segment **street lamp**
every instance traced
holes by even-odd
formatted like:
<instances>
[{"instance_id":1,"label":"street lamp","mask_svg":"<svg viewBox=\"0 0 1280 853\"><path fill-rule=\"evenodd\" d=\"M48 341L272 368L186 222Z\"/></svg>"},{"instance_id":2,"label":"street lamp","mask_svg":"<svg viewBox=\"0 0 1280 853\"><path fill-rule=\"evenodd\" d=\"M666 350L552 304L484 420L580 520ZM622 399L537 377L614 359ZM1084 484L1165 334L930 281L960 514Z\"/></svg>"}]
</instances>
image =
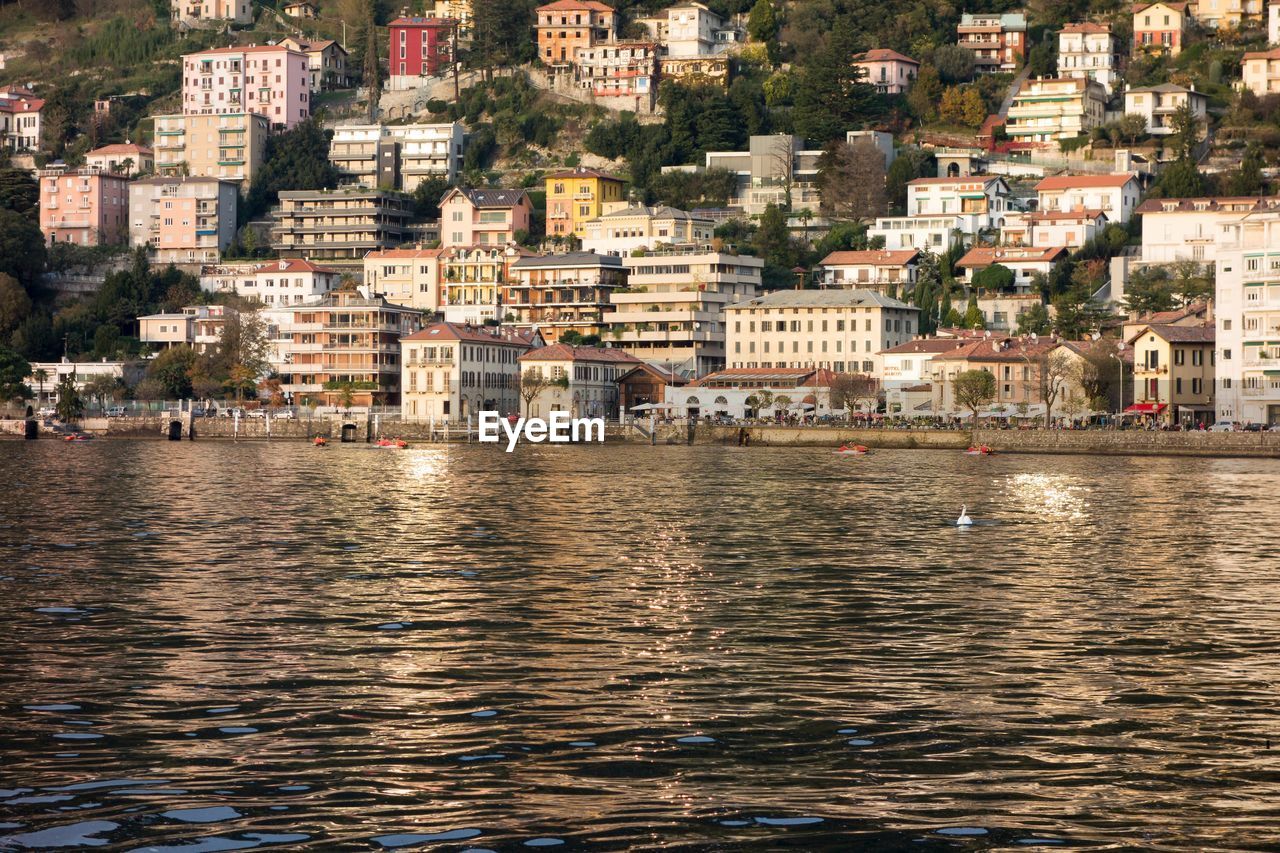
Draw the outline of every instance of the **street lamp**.
<instances>
[{"instance_id":1,"label":"street lamp","mask_svg":"<svg viewBox=\"0 0 1280 853\"><path fill-rule=\"evenodd\" d=\"M1119 384L1118 386L1119 402L1116 425L1118 428L1120 416L1124 413L1124 360L1122 355L1126 345L1124 341L1118 341L1117 346L1118 352L1109 354L1110 357L1117 360L1119 368Z\"/></svg>"}]
</instances>

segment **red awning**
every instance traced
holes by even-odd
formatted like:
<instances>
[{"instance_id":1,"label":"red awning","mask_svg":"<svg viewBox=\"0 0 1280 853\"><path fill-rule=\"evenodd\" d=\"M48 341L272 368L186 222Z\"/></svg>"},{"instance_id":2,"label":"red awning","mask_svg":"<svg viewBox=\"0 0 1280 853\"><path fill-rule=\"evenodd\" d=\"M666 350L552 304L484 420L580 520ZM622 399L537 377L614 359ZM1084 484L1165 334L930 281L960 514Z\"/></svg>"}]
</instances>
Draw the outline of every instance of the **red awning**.
<instances>
[{"instance_id":1,"label":"red awning","mask_svg":"<svg viewBox=\"0 0 1280 853\"><path fill-rule=\"evenodd\" d=\"M1167 408L1167 404L1159 403L1138 403L1129 406L1125 409L1125 413L1156 414L1163 412Z\"/></svg>"}]
</instances>

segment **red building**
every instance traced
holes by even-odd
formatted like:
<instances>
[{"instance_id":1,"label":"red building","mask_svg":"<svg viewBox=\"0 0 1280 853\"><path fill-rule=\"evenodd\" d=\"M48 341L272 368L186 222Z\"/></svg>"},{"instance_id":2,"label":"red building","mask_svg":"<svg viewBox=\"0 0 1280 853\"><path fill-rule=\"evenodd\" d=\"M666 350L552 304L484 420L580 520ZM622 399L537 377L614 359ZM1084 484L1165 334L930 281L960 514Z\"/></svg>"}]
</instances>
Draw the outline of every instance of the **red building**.
<instances>
[{"instance_id":1,"label":"red building","mask_svg":"<svg viewBox=\"0 0 1280 853\"><path fill-rule=\"evenodd\" d=\"M392 91L418 87L422 76L437 76L447 70L453 54L453 42L458 22L448 18L420 17L402 17L390 22L389 84Z\"/></svg>"}]
</instances>

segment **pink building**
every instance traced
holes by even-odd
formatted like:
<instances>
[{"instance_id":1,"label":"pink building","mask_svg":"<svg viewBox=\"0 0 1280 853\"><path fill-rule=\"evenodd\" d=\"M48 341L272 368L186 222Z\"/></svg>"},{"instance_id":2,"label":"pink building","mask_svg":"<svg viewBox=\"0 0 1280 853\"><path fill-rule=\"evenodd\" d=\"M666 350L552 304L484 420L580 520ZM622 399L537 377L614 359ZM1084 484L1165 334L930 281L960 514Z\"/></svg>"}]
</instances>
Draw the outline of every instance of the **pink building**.
<instances>
[{"instance_id":1,"label":"pink building","mask_svg":"<svg viewBox=\"0 0 1280 853\"><path fill-rule=\"evenodd\" d=\"M310 81L309 61L306 54L283 46L252 46L215 49L183 56L183 113L202 115L252 113L267 117L273 125L291 127L309 117Z\"/></svg>"},{"instance_id":2,"label":"pink building","mask_svg":"<svg viewBox=\"0 0 1280 853\"><path fill-rule=\"evenodd\" d=\"M532 205L527 192L519 189L479 189L451 188L441 200L441 247L503 246L515 241L516 232L529 231L532 214Z\"/></svg>"},{"instance_id":3,"label":"pink building","mask_svg":"<svg viewBox=\"0 0 1280 853\"><path fill-rule=\"evenodd\" d=\"M854 56L854 65L865 72L864 81L875 86L878 92L885 94L900 94L906 92L917 75L920 63L913 59L889 49L874 49Z\"/></svg>"},{"instance_id":4,"label":"pink building","mask_svg":"<svg viewBox=\"0 0 1280 853\"><path fill-rule=\"evenodd\" d=\"M40 226L49 243L66 242L84 246L122 243L128 229L128 181L121 175L97 168L87 167L75 170L47 169L39 171L40 195Z\"/></svg>"}]
</instances>

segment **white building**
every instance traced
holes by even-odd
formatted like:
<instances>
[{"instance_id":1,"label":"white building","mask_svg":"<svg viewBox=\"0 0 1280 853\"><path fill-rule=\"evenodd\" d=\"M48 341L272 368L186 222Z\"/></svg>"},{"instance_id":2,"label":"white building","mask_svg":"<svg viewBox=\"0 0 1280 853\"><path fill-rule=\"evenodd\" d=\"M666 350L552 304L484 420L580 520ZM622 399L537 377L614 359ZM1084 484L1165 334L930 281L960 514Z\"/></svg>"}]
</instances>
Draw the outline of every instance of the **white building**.
<instances>
[{"instance_id":1,"label":"white building","mask_svg":"<svg viewBox=\"0 0 1280 853\"><path fill-rule=\"evenodd\" d=\"M1112 33L1110 24L1084 23L1067 23L1059 33L1058 64L1058 77L1092 80L1102 85L1108 96L1112 94L1120 77L1123 62L1118 38Z\"/></svg>"},{"instance_id":2,"label":"white building","mask_svg":"<svg viewBox=\"0 0 1280 853\"><path fill-rule=\"evenodd\" d=\"M547 383L527 404L521 414L544 418L554 411L568 412L572 417L617 417L619 397L617 379L641 362L625 350L555 343L525 352L519 359L521 372L536 371Z\"/></svg>"},{"instance_id":3,"label":"white building","mask_svg":"<svg viewBox=\"0 0 1280 853\"><path fill-rule=\"evenodd\" d=\"M721 414L740 419L752 416L781 418L788 415L824 416L832 414L830 390L835 374L830 369L812 368L732 368L702 377L683 387L669 387L665 389L665 400L676 405L676 414L695 419Z\"/></svg>"},{"instance_id":4,"label":"white building","mask_svg":"<svg viewBox=\"0 0 1280 853\"><path fill-rule=\"evenodd\" d=\"M1266 242L1273 237L1275 224L1280 218L1280 197L1245 197L1236 198L1149 199L1138 206L1137 213L1142 214L1142 242L1141 261L1145 264L1160 264L1186 260L1208 263L1215 263L1219 253L1227 249L1262 249L1276 244Z\"/></svg>"},{"instance_id":5,"label":"white building","mask_svg":"<svg viewBox=\"0 0 1280 853\"><path fill-rule=\"evenodd\" d=\"M435 124L387 125L342 125L335 127L328 157L342 175L342 182L372 188L378 187L411 192L422 182L430 178L442 178L453 183L461 169L464 153L464 131L460 123L454 122Z\"/></svg>"},{"instance_id":6,"label":"white building","mask_svg":"<svg viewBox=\"0 0 1280 853\"><path fill-rule=\"evenodd\" d=\"M915 339L881 351L879 355L881 360L881 382L886 389L923 384L931 382L930 362L935 355L962 347L971 341L965 338L952 338L933 337Z\"/></svg>"},{"instance_id":7,"label":"white building","mask_svg":"<svg viewBox=\"0 0 1280 853\"><path fill-rule=\"evenodd\" d=\"M42 124L42 111L45 101L36 97L28 90L17 87L10 87L0 92L0 137L5 148L16 151L28 150L37 151L41 146Z\"/></svg>"},{"instance_id":8,"label":"white building","mask_svg":"<svg viewBox=\"0 0 1280 853\"><path fill-rule=\"evenodd\" d=\"M1189 104L1193 113L1204 123L1207 117L1207 97L1202 93L1196 91L1193 85L1190 89L1166 83L1154 86L1136 88L1125 91L1125 113L1142 116L1146 122L1147 132L1154 136L1167 136L1174 132L1171 122L1172 116L1183 106Z\"/></svg>"},{"instance_id":9,"label":"white building","mask_svg":"<svg viewBox=\"0 0 1280 853\"><path fill-rule=\"evenodd\" d=\"M229 24L245 25L253 23L252 0L171 0L173 22L188 27L220 27Z\"/></svg>"},{"instance_id":10,"label":"white building","mask_svg":"<svg viewBox=\"0 0 1280 853\"><path fill-rule=\"evenodd\" d=\"M1136 175L1132 173L1103 175L1064 175L1045 178L1036 185L1039 210L1045 212L1077 212L1101 210L1109 220L1121 224L1127 223L1141 202L1141 185Z\"/></svg>"},{"instance_id":11,"label":"white building","mask_svg":"<svg viewBox=\"0 0 1280 853\"><path fill-rule=\"evenodd\" d=\"M1024 81L1014 96L1007 116L1006 131L1015 141L1046 144L1074 139L1103 124L1105 120L1107 93L1102 84L1087 78L1062 78L1054 79L1035 78Z\"/></svg>"},{"instance_id":12,"label":"white building","mask_svg":"<svg viewBox=\"0 0 1280 853\"><path fill-rule=\"evenodd\" d=\"M125 386L133 386L142 376L146 363L138 361L124 361L72 362L65 358L57 362L30 362L31 371L25 380L36 394L36 407L56 404L58 398L56 387L64 376L70 375L77 390L82 393L89 382L100 376L107 376L121 383L122 393ZM41 382L33 378L37 371L44 371L45 378Z\"/></svg>"},{"instance_id":13,"label":"white building","mask_svg":"<svg viewBox=\"0 0 1280 853\"><path fill-rule=\"evenodd\" d=\"M256 299L268 307L305 303L338 288L342 275L341 271L320 266L298 257L262 263L210 265L202 268L200 276L201 289L212 292L235 293L243 297Z\"/></svg>"},{"instance_id":14,"label":"white building","mask_svg":"<svg viewBox=\"0 0 1280 853\"><path fill-rule=\"evenodd\" d=\"M699 2L683 2L675 5L651 17L638 19L638 23L647 28L650 34L660 45L664 56L685 57L714 55L725 51L743 40L743 33L728 21Z\"/></svg>"},{"instance_id":15,"label":"white building","mask_svg":"<svg viewBox=\"0 0 1280 853\"><path fill-rule=\"evenodd\" d=\"M184 307L181 312L172 312L138 317L139 341L162 348L184 345L191 346L199 353L210 352L220 344L226 320L227 307L223 305L199 305Z\"/></svg>"},{"instance_id":16,"label":"white building","mask_svg":"<svg viewBox=\"0 0 1280 853\"><path fill-rule=\"evenodd\" d=\"M583 251L625 256L636 250L650 250L662 247L687 247L708 245L713 240L715 223L711 220L696 217L685 211L666 206L627 205L623 203L605 203L606 211L599 218L586 222L586 236L582 241Z\"/></svg>"},{"instance_id":17,"label":"white building","mask_svg":"<svg viewBox=\"0 0 1280 853\"><path fill-rule=\"evenodd\" d=\"M439 311L442 304L440 259L445 249L406 248L375 251L366 255L363 262L365 286L372 292L382 294L392 303L409 306L431 313Z\"/></svg>"},{"instance_id":18,"label":"white building","mask_svg":"<svg viewBox=\"0 0 1280 853\"><path fill-rule=\"evenodd\" d=\"M966 221L956 214L943 214L876 218L874 227L868 230L868 238L883 238L885 250L894 251L917 249L935 254L941 254L960 242Z\"/></svg>"},{"instance_id":19,"label":"white building","mask_svg":"<svg viewBox=\"0 0 1280 853\"><path fill-rule=\"evenodd\" d=\"M1007 246L1025 246L1041 248L1059 247L1079 248L1102 232L1108 223L1107 216L1100 210L1082 210L1070 212L1052 211L1008 214L1001 230L1001 243Z\"/></svg>"},{"instance_id":20,"label":"white building","mask_svg":"<svg viewBox=\"0 0 1280 853\"><path fill-rule=\"evenodd\" d=\"M1014 272L1014 286L1018 292L1026 292L1031 288L1033 277L1036 273L1048 275L1055 264L1065 259L1069 253L1064 246L1043 248L1019 247L973 247L957 263L957 267L964 271L964 282L971 284L976 273L998 263Z\"/></svg>"},{"instance_id":21,"label":"white building","mask_svg":"<svg viewBox=\"0 0 1280 853\"><path fill-rule=\"evenodd\" d=\"M1268 7L1268 40L1271 45L1280 45L1280 2L1273 0Z\"/></svg>"},{"instance_id":22,"label":"white building","mask_svg":"<svg viewBox=\"0 0 1280 853\"><path fill-rule=\"evenodd\" d=\"M919 178L908 183L907 217L938 216L953 216L963 234L973 236L984 230L1000 228L1005 211L1009 210L1010 187L1003 177L977 176L957 178Z\"/></svg>"},{"instance_id":23,"label":"white building","mask_svg":"<svg viewBox=\"0 0 1280 853\"><path fill-rule=\"evenodd\" d=\"M877 148L884 155L884 163L886 172L896 158L893 135L884 131L866 130L852 130L846 132L845 143L851 146L861 142L868 142Z\"/></svg>"},{"instance_id":24,"label":"white building","mask_svg":"<svg viewBox=\"0 0 1280 853\"><path fill-rule=\"evenodd\" d=\"M892 287L906 287L915 283L919 251L915 249L892 250L842 251L832 252L819 262L819 279L822 286L829 287L871 288L883 292Z\"/></svg>"},{"instance_id":25,"label":"white building","mask_svg":"<svg viewBox=\"0 0 1280 853\"><path fill-rule=\"evenodd\" d=\"M1267 222L1260 245L1250 249L1232 247L1219 253L1216 262L1215 308L1216 320L1216 397L1217 419L1249 423L1280 424L1280 219Z\"/></svg>"},{"instance_id":26,"label":"white building","mask_svg":"<svg viewBox=\"0 0 1280 853\"><path fill-rule=\"evenodd\" d=\"M879 376L879 352L912 339L919 328L919 309L866 289L780 290L729 307L726 311L728 331L728 368L825 368L838 372L864 373Z\"/></svg>"},{"instance_id":27,"label":"white building","mask_svg":"<svg viewBox=\"0 0 1280 853\"><path fill-rule=\"evenodd\" d=\"M482 411L497 411L504 415L521 414L520 381L521 370L520 357L535 345L537 337L514 330L438 322L401 339L402 370L401 385L401 409L403 419L408 421L464 424Z\"/></svg>"},{"instance_id":28,"label":"white building","mask_svg":"<svg viewBox=\"0 0 1280 853\"><path fill-rule=\"evenodd\" d=\"M628 274L627 288L610 292L609 340L644 361L670 363L695 376L724 368L726 360L726 307L757 297L762 281L763 259L704 250L685 253L660 252L622 258Z\"/></svg>"}]
</instances>

